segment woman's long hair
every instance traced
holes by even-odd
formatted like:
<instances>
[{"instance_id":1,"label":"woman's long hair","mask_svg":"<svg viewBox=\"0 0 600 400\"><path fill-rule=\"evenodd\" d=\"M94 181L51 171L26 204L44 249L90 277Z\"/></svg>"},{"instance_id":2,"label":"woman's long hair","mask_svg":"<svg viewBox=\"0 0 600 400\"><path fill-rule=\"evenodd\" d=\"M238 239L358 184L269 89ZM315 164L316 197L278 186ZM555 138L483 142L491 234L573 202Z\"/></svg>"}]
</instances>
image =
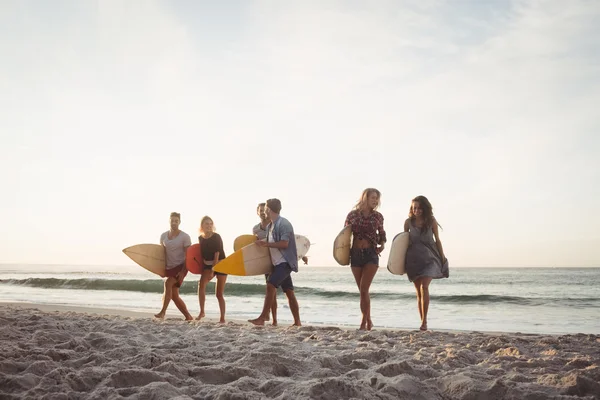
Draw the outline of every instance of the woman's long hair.
<instances>
[{"instance_id":1,"label":"woman's long hair","mask_svg":"<svg viewBox=\"0 0 600 400\"><path fill-rule=\"evenodd\" d=\"M424 196L420 195L411 200L411 204L408 215L411 220L415 220L415 215L413 214L412 203L416 202L419 204L422 211L422 217L425 223L423 228L427 229L432 226L433 218L433 211L432 206L429 200ZM437 225L441 227L441 226L438 222Z\"/></svg>"},{"instance_id":2,"label":"woman's long hair","mask_svg":"<svg viewBox=\"0 0 600 400\"><path fill-rule=\"evenodd\" d=\"M371 193L376 193L378 198L378 203L376 207L372 210L377 210L380 204L381 195L380 191L374 188L368 188L363 191L361 196L354 208L356 210L360 210L362 207L367 201L367 200Z\"/></svg>"}]
</instances>

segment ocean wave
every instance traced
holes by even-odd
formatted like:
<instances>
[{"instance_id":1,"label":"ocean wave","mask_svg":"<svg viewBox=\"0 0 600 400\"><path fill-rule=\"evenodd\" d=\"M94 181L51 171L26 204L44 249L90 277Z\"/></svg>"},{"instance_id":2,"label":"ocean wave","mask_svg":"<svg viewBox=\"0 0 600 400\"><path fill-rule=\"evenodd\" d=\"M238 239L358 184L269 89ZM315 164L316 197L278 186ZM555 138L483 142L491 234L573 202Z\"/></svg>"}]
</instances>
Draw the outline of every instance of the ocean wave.
<instances>
[{"instance_id":1,"label":"ocean wave","mask_svg":"<svg viewBox=\"0 0 600 400\"><path fill-rule=\"evenodd\" d=\"M28 278L26 279L10 279L0 280L0 284L17 285L49 289L96 290L128 291L146 293L162 293L164 288L163 280L153 279L146 280L128 279L84 279L34 278ZM227 284L227 294L238 295L265 294L265 289L264 285L254 284ZM185 294L190 294L197 293L197 282L185 282L180 289L180 293ZM214 286L214 282L209 282L208 289Z\"/></svg>"},{"instance_id":2,"label":"ocean wave","mask_svg":"<svg viewBox=\"0 0 600 400\"><path fill-rule=\"evenodd\" d=\"M0 285L13 285L49 289L72 290L94 290L125 291L145 293L163 293L163 281L155 279L144 280L132 279L83 279L37 278L28 278L26 279L10 279L0 280ZM583 307L600 305L600 300L594 297L586 298L532 297L502 295L480 294L462 295L431 295L433 300L440 303L467 304L506 304L528 306L553 305L558 304L565 306ZM328 290L322 288L296 287L295 292L300 296L318 298L325 300L354 300L358 298L358 291ZM226 289L226 296L265 296L265 284L228 283ZM377 290L371 290L371 298L376 299L407 301L413 301L415 297L410 293L377 292ZM197 294L197 281L192 282L188 281L179 289L182 294ZM207 291L214 292L214 282L209 282Z\"/></svg>"}]
</instances>

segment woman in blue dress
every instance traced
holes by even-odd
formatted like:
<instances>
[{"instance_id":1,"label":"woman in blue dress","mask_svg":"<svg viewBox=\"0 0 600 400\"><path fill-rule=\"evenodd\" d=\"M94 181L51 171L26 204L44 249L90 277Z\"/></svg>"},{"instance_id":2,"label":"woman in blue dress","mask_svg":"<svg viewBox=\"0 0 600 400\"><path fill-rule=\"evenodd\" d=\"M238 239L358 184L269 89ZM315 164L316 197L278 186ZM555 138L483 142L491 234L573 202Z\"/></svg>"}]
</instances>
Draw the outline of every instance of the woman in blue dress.
<instances>
[{"instance_id":1,"label":"woman in blue dress","mask_svg":"<svg viewBox=\"0 0 600 400\"><path fill-rule=\"evenodd\" d=\"M425 196L418 196L412 200L409 216L404 225L404 231L409 232L410 242L406 256L406 272L409 279L414 285L416 290L418 307L421 319L420 330L427 331L427 316L430 299L429 292L429 285L433 279L448 278L449 272L448 265L439 236L438 229L439 224L434 217L431 204Z\"/></svg>"}]
</instances>

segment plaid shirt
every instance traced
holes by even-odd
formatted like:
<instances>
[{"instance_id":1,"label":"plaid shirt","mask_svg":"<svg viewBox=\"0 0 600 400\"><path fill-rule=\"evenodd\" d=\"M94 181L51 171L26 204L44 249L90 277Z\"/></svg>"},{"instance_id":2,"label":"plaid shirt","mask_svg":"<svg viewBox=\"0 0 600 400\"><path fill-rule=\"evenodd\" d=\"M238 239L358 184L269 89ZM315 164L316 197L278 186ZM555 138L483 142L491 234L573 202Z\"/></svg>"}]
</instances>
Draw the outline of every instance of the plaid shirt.
<instances>
[{"instance_id":1,"label":"plaid shirt","mask_svg":"<svg viewBox=\"0 0 600 400\"><path fill-rule=\"evenodd\" d=\"M369 216L363 216L361 210L353 210L348 215L345 222L345 225L351 225L353 235L358 239L367 239L375 248L377 244L381 244L387 241L386 237L386 233L383 226L384 219L382 214L374 210Z\"/></svg>"}]
</instances>

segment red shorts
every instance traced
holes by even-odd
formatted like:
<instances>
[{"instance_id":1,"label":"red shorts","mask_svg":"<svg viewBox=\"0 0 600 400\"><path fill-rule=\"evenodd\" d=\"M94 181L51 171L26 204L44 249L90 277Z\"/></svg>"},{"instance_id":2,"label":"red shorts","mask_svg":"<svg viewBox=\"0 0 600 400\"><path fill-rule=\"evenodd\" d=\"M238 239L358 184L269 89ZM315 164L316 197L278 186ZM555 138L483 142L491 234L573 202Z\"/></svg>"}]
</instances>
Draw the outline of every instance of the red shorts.
<instances>
[{"instance_id":1,"label":"red shorts","mask_svg":"<svg viewBox=\"0 0 600 400\"><path fill-rule=\"evenodd\" d=\"M176 277L178 273L180 273L183 269L183 272L175 285L177 287L181 287L182 284L184 279L188 272L188 271L185 266L185 264L182 264L174 268L166 269L166 277Z\"/></svg>"}]
</instances>

